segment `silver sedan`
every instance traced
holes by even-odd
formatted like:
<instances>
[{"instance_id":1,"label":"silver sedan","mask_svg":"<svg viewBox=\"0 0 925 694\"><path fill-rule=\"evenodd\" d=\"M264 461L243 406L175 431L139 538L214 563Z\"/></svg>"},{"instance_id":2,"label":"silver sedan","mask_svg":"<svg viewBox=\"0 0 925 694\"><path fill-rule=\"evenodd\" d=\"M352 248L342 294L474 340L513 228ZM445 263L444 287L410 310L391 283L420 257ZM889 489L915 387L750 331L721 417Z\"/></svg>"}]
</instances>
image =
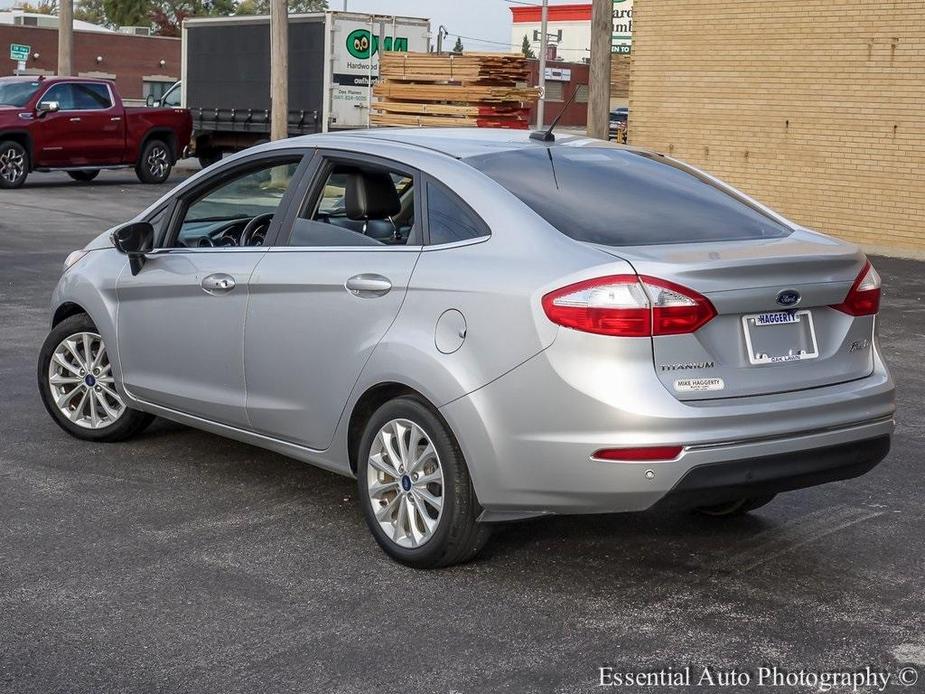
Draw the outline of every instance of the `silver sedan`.
<instances>
[{"instance_id":1,"label":"silver sedan","mask_svg":"<svg viewBox=\"0 0 925 694\"><path fill-rule=\"evenodd\" d=\"M881 279L859 248L794 224L715 178L660 154L577 137L537 138L511 131L391 129L295 138L248 150L195 175L136 217L71 254L53 297L52 327L38 361L38 384L49 414L69 434L91 441L125 440L159 416L270 449L357 479L360 502L375 541L394 559L417 568L465 562L481 550L495 522L554 513L607 513L676 505L726 517L755 509L780 492L861 475L887 456L893 429L894 387L876 342Z\"/></svg>"}]
</instances>

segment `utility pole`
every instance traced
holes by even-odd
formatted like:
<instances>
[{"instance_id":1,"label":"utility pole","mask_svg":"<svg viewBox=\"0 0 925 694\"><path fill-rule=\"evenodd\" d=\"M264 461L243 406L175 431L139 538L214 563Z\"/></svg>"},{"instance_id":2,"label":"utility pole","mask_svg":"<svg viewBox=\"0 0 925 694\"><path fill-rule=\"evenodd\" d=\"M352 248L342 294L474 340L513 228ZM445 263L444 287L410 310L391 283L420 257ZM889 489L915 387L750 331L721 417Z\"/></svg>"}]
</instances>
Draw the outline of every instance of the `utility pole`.
<instances>
[{"instance_id":1,"label":"utility pole","mask_svg":"<svg viewBox=\"0 0 925 694\"><path fill-rule=\"evenodd\" d=\"M73 72L72 56L73 50L73 0L60 0L59 6L57 75L62 76L71 76Z\"/></svg>"},{"instance_id":2,"label":"utility pole","mask_svg":"<svg viewBox=\"0 0 925 694\"><path fill-rule=\"evenodd\" d=\"M592 12L590 58L589 92L587 125L587 134L591 137L607 140L609 136L610 89L613 24L613 0L592 0Z\"/></svg>"},{"instance_id":3,"label":"utility pole","mask_svg":"<svg viewBox=\"0 0 925 694\"><path fill-rule=\"evenodd\" d=\"M270 35L271 57L270 65L271 135L271 140L278 140L288 137L288 7L287 0L270 0Z\"/></svg>"},{"instance_id":4,"label":"utility pole","mask_svg":"<svg viewBox=\"0 0 925 694\"><path fill-rule=\"evenodd\" d=\"M548 0L543 0L541 14L541 36L538 75L538 84L541 94L537 106L537 130L544 130L545 110L545 77L547 53L548 41Z\"/></svg>"}]
</instances>

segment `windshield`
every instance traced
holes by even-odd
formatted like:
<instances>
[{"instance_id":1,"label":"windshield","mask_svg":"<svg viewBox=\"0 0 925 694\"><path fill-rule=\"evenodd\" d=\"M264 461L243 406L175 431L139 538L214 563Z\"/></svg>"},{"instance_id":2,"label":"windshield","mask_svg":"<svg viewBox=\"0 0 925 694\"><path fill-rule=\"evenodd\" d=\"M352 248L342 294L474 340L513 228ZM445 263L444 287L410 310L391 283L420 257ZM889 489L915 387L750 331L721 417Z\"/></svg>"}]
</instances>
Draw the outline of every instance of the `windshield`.
<instances>
[{"instance_id":1,"label":"windshield","mask_svg":"<svg viewBox=\"0 0 925 694\"><path fill-rule=\"evenodd\" d=\"M789 235L791 230L744 200L725 192L690 168L658 155L610 147L537 146L466 158L466 162L490 177L516 196L563 234L580 241L613 246L642 245L775 238Z\"/></svg>"},{"instance_id":2,"label":"windshield","mask_svg":"<svg viewBox=\"0 0 925 694\"><path fill-rule=\"evenodd\" d=\"M25 106L38 89L41 84L37 81L4 81L0 80L0 105L19 107Z\"/></svg>"}]
</instances>

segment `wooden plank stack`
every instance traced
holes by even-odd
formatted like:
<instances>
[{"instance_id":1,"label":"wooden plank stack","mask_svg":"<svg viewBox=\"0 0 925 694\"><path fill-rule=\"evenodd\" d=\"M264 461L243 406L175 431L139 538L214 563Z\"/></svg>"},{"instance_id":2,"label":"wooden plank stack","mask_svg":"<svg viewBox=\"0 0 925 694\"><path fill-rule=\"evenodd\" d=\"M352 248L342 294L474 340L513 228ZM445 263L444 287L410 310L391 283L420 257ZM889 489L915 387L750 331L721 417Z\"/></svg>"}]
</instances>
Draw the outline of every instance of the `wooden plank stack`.
<instances>
[{"instance_id":1,"label":"wooden plank stack","mask_svg":"<svg viewBox=\"0 0 925 694\"><path fill-rule=\"evenodd\" d=\"M540 97L538 88L523 86L529 79L530 74L526 59L519 54L487 53L446 54L387 52L382 55L380 65L380 81L372 91L379 100L372 104L371 124L376 125L406 125L452 127L477 127L528 128L529 105Z\"/></svg>"}]
</instances>

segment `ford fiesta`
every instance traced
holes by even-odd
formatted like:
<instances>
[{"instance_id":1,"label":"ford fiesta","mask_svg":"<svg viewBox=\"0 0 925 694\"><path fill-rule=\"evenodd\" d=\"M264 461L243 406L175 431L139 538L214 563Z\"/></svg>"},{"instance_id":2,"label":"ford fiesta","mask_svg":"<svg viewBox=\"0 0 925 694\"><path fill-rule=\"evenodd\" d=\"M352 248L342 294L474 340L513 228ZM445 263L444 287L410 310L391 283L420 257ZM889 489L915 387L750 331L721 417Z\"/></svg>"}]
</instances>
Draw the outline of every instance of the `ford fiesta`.
<instances>
[{"instance_id":1,"label":"ford fiesta","mask_svg":"<svg viewBox=\"0 0 925 694\"><path fill-rule=\"evenodd\" d=\"M269 449L357 478L360 502L371 533L389 556L414 567L436 567L469 560L484 545L494 522L553 513L605 513L665 506L695 507L714 515L733 515L760 507L780 492L858 476L887 456L894 424L894 387L876 343L881 278L857 247L795 225L714 178L660 154L572 136L546 140L508 131L393 130L296 138L248 150L194 176L135 218L71 254L53 297L52 327L37 363L39 388L49 413L66 432L89 441L118 441L137 433L156 415Z\"/></svg>"}]
</instances>

